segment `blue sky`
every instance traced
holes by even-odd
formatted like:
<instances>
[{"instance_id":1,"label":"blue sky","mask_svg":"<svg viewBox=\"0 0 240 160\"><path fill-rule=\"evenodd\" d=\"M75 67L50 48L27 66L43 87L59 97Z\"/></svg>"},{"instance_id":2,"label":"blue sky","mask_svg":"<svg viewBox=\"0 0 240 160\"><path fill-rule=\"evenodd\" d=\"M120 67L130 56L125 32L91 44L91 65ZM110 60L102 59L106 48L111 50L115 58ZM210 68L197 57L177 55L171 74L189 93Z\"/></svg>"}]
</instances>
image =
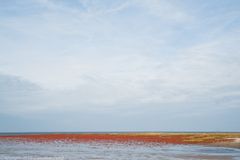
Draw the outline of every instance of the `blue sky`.
<instances>
[{"instance_id":1,"label":"blue sky","mask_svg":"<svg viewBox=\"0 0 240 160\"><path fill-rule=\"evenodd\" d=\"M238 0L200 0L194 1L188 0L69 0L0 0L0 132L19 131L239 131L240 97L240 4Z\"/></svg>"}]
</instances>

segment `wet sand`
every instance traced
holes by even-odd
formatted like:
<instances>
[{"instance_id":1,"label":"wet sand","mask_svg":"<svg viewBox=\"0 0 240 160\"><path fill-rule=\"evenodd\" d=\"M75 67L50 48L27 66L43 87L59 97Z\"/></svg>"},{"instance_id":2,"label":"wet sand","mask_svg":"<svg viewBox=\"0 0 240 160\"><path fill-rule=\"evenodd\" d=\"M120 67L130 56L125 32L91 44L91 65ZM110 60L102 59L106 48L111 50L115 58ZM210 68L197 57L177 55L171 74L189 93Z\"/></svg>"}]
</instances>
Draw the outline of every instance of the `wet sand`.
<instances>
[{"instance_id":1,"label":"wet sand","mask_svg":"<svg viewBox=\"0 0 240 160\"><path fill-rule=\"evenodd\" d=\"M178 158L181 158L185 160L194 160L192 159L196 160L194 159L203 160L232 160L234 159L230 156L215 156L203 155L191 156L188 155L184 156L178 156Z\"/></svg>"},{"instance_id":2,"label":"wet sand","mask_svg":"<svg viewBox=\"0 0 240 160\"><path fill-rule=\"evenodd\" d=\"M240 133L70 133L52 133L48 134L44 133L45 134L27 134L5 135L0 135L0 140L13 140L22 141L20 140L29 141L43 142L50 141L66 141L75 142L98 141L103 141L120 142L124 143L125 142L156 143L171 144L188 144L216 146L225 147L229 147L240 148Z\"/></svg>"}]
</instances>

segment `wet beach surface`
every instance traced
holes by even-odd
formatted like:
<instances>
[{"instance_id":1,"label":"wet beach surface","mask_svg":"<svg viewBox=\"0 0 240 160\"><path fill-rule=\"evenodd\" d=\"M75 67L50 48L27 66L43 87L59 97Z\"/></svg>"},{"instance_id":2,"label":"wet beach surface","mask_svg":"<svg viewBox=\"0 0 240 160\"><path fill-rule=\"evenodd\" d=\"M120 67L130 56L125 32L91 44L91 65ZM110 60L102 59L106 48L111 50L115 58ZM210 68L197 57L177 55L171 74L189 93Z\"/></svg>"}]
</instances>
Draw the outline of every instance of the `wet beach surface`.
<instances>
[{"instance_id":1,"label":"wet beach surface","mask_svg":"<svg viewBox=\"0 0 240 160\"><path fill-rule=\"evenodd\" d=\"M0 140L0 159L3 160L89 160L131 160L197 160L240 160L240 150L235 148L211 147L204 146L198 145L181 145L171 144L141 143L134 142L132 143L106 142L97 141L87 142L77 142L61 141L41 142L19 141L5 140Z\"/></svg>"},{"instance_id":2,"label":"wet beach surface","mask_svg":"<svg viewBox=\"0 0 240 160\"><path fill-rule=\"evenodd\" d=\"M54 133L48 134L39 133L37 134L5 134L0 135L0 159L3 160L240 160L239 137L240 137L239 133L161 133L102 133L98 134L94 133Z\"/></svg>"}]
</instances>

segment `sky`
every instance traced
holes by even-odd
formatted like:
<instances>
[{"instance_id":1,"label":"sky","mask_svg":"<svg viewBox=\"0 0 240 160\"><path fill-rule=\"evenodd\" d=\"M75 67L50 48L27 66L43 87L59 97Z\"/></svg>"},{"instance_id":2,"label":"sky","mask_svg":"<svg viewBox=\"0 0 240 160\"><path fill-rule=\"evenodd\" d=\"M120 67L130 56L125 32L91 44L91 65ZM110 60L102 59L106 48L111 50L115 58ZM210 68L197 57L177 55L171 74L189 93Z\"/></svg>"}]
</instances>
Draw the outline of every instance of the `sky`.
<instances>
[{"instance_id":1,"label":"sky","mask_svg":"<svg viewBox=\"0 0 240 160\"><path fill-rule=\"evenodd\" d=\"M82 132L93 131L240 131L240 7L240 0L109 0L0 0L0 132L27 132L76 131Z\"/></svg>"}]
</instances>

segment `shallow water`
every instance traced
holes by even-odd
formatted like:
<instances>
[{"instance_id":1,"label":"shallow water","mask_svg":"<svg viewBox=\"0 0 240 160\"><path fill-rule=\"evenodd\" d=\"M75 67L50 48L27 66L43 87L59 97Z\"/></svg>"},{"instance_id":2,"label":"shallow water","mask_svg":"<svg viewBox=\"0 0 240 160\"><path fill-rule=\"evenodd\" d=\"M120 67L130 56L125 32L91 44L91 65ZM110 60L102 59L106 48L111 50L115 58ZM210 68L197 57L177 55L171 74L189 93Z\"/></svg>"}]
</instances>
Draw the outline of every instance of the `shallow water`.
<instances>
[{"instance_id":1,"label":"shallow water","mask_svg":"<svg viewBox=\"0 0 240 160\"><path fill-rule=\"evenodd\" d=\"M231 148L211 147L202 146L184 145L158 145L154 144L118 143L94 142L71 143L58 141L59 142L48 142L44 143L30 142L21 142L12 141L0 140L0 160L202 160L240 160L240 150Z\"/></svg>"}]
</instances>

